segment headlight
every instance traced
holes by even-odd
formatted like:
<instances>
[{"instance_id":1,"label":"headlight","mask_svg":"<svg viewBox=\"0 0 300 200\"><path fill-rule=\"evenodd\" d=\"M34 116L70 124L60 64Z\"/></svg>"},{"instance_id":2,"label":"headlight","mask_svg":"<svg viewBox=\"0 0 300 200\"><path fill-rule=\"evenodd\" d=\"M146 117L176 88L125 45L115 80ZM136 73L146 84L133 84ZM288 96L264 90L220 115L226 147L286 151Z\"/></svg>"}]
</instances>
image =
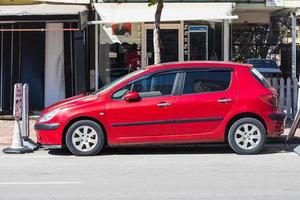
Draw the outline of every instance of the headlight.
<instances>
[{"instance_id":1,"label":"headlight","mask_svg":"<svg viewBox=\"0 0 300 200\"><path fill-rule=\"evenodd\" d=\"M39 120L39 122L46 122L50 120L55 117L60 110L61 109L55 109L43 115Z\"/></svg>"}]
</instances>

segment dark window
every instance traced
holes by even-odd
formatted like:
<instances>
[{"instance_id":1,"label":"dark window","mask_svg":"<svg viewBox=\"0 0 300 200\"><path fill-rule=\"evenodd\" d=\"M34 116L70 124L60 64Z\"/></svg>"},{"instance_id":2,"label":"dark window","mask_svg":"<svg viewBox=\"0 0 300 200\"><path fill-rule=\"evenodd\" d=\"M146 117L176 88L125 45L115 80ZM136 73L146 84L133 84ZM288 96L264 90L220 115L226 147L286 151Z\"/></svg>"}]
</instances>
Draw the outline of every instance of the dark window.
<instances>
[{"instance_id":1,"label":"dark window","mask_svg":"<svg viewBox=\"0 0 300 200\"><path fill-rule=\"evenodd\" d=\"M153 76L149 78L145 78L128 85L127 85L115 92L112 96L113 99L120 99L129 91L134 91L138 92L141 97L150 97L166 95L171 95L173 88L176 75L176 73L168 73L170 74L165 74Z\"/></svg>"},{"instance_id":2,"label":"dark window","mask_svg":"<svg viewBox=\"0 0 300 200\"><path fill-rule=\"evenodd\" d=\"M231 71L195 71L191 72L187 72L186 75L184 87L183 94L200 93L202 93L220 91L226 90L229 86L231 78Z\"/></svg>"}]
</instances>

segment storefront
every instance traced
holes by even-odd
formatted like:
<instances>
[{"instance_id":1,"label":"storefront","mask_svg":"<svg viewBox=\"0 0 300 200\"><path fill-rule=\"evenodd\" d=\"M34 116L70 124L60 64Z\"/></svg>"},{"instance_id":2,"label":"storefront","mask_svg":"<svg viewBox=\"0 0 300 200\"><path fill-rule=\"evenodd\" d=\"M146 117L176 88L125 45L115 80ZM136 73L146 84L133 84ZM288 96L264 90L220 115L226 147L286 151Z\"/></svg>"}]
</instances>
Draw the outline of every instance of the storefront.
<instances>
[{"instance_id":1,"label":"storefront","mask_svg":"<svg viewBox=\"0 0 300 200\"><path fill-rule=\"evenodd\" d=\"M95 62L98 67L92 72L95 76L95 88L98 88L124 75L141 67L153 64L154 60L153 55L153 23L156 6L149 7L147 3L123 3L119 4L113 3L96 3L94 6L98 14L95 20L90 24L95 24L96 28L96 49ZM234 8L234 3L165 3L161 19L160 41L162 62L184 61L195 60L229 60L230 48L230 22L238 17L231 15Z\"/></svg>"},{"instance_id":2,"label":"storefront","mask_svg":"<svg viewBox=\"0 0 300 200\"><path fill-rule=\"evenodd\" d=\"M37 4L33 5L6 5L0 6L0 109L1 113L8 114L12 112L13 85L18 82L28 83L30 88L30 111L41 111L44 107L70 96L87 91L89 86L89 73L87 56L88 46L88 32L86 28L81 29L80 24L80 15L88 15L88 5Z\"/></svg>"}]
</instances>

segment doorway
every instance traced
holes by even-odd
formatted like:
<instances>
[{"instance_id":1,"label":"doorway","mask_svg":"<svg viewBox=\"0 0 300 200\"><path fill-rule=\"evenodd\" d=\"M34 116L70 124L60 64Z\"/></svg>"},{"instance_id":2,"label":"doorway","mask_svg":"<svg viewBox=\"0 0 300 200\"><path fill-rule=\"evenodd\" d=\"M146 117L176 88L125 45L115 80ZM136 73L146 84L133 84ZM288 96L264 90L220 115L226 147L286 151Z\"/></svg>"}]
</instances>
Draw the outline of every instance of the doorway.
<instances>
[{"instance_id":1,"label":"doorway","mask_svg":"<svg viewBox=\"0 0 300 200\"><path fill-rule=\"evenodd\" d=\"M182 25L177 23L178 24L161 24L160 35L161 57L161 61L162 63L169 62L182 61L183 59L183 51L182 44L183 46L182 33L183 35L182 29ZM144 24L143 32L143 36L142 55L142 66L146 66L154 64L154 58L153 35L153 31L154 25L152 24Z\"/></svg>"},{"instance_id":2,"label":"doorway","mask_svg":"<svg viewBox=\"0 0 300 200\"><path fill-rule=\"evenodd\" d=\"M189 60L208 60L208 28L207 26L197 25L190 25L188 29L189 31Z\"/></svg>"}]
</instances>

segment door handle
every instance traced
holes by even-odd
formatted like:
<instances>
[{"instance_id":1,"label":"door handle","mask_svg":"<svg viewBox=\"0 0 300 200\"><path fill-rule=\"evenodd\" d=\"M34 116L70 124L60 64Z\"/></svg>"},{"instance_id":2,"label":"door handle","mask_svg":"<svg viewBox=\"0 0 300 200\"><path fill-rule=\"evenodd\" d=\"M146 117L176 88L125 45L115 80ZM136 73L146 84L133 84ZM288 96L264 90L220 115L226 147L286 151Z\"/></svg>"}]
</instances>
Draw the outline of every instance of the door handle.
<instances>
[{"instance_id":1,"label":"door handle","mask_svg":"<svg viewBox=\"0 0 300 200\"><path fill-rule=\"evenodd\" d=\"M222 98L218 100L216 100L220 103L228 103L232 102L232 99L230 98Z\"/></svg>"},{"instance_id":2,"label":"door handle","mask_svg":"<svg viewBox=\"0 0 300 200\"><path fill-rule=\"evenodd\" d=\"M160 102L162 103L158 103L157 106L160 107L167 107L171 105L170 103L166 102Z\"/></svg>"}]
</instances>

